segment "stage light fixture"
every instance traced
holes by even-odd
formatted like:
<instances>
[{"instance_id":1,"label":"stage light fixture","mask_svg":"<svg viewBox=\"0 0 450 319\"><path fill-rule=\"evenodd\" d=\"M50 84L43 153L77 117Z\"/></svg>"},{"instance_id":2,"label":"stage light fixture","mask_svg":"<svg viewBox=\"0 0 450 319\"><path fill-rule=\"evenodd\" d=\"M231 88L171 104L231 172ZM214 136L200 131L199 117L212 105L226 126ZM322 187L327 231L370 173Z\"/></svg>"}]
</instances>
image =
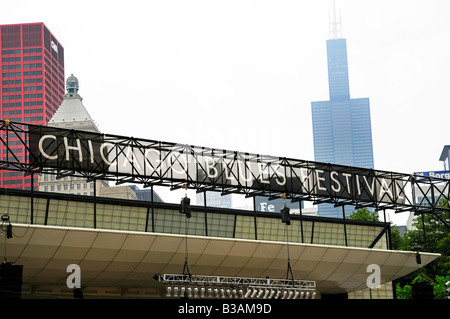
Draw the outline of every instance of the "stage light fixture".
<instances>
[{"instance_id":1,"label":"stage light fixture","mask_svg":"<svg viewBox=\"0 0 450 319\"><path fill-rule=\"evenodd\" d=\"M290 225L290 209L285 205L281 210L281 218L282 222L286 224L286 225Z\"/></svg>"},{"instance_id":2,"label":"stage light fixture","mask_svg":"<svg viewBox=\"0 0 450 319\"><path fill-rule=\"evenodd\" d=\"M221 299L240 298L244 299L249 298L265 299L270 298L293 299L315 297L315 282L311 281L280 279L231 277L209 276L202 276L200 275L190 276L178 274L168 274L164 275L155 275L154 279L166 285L166 297L174 296L172 297L191 298L219 298Z\"/></svg>"},{"instance_id":3,"label":"stage light fixture","mask_svg":"<svg viewBox=\"0 0 450 319\"><path fill-rule=\"evenodd\" d=\"M203 287L201 287L200 290L200 297L203 298L205 297L205 293L206 289Z\"/></svg>"},{"instance_id":4,"label":"stage light fixture","mask_svg":"<svg viewBox=\"0 0 450 319\"><path fill-rule=\"evenodd\" d=\"M191 218L190 197L189 199L187 196L181 199L180 206L180 213L186 215L187 218Z\"/></svg>"},{"instance_id":5,"label":"stage light fixture","mask_svg":"<svg viewBox=\"0 0 450 319\"><path fill-rule=\"evenodd\" d=\"M172 288L171 286L167 286L166 289L166 297L171 297L172 293Z\"/></svg>"},{"instance_id":6,"label":"stage light fixture","mask_svg":"<svg viewBox=\"0 0 450 319\"><path fill-rule=\"evenodd\" d=\"M418 246L413 246L412 249L415 253L416 262L417 264L421 264L421 261L420 250L422 250L422 247Z\"/></svg>"},{"instance_id":7,"label":"stage light fixture","mask_svg":"<svg viewBox=\"0 0 450 319\"><path fill-rule=\"evenodd\" d=\"M6 237L9 239L13 237L12 229L12 225L11 224L9 215L6 213L1 216L2 225L2 227L4 223L9 223L6 226Z\"/></svg>"},{"instance_id":8,"label":"stage light fixture","mask_svg":"<svg viewBox=\"0 0 450 319\"><path fill-rule=\"evenodd\" d=\"M199 289L200 288L196 287L193 289L194 293L194 298L198 298L199 296Z\"/></svg>"},{"instance_id":9,"label":"stage light fixture","mask_svg":"<svg viewBox=\"0 0 450 319\"><path fill-rule=\"evenodd\" d=\"M214 289L214 294L215 298L219 298L219 289L217 288Z\"/></svg>"},{"instance_id":10,"label":"stage light fixture","mask_svg":"<svg viewBox=\"0 0 450 319\"><path fill-rule=\"evenodd\" d=\"M7 233L7 238L9 239L13 237L12 230L12 226L10 223L8 226L7 224L6 230L7 228L6 235Z\"/></svg>"},{"instance_id":11,"label":"stage light fixture","mask_svg":"<svg viewBox=\"0 0 450 319\"><path fill-rule=\"evenodd\" d=\"M268 297L270 299L272 299L274 295L274 294L277 292L273 289L272 288Z\"/></svg>"},{"instance_id":12,"label":"stage light fixture","mask_svg":"<svg viewBox=\"0 0 450 319\"><path fill-rule=\"evenodd\" d=\"M281 294L281 290L278 290L276 293L275 299L278 299L279 298Z\"/></svg>"}]
</instances>

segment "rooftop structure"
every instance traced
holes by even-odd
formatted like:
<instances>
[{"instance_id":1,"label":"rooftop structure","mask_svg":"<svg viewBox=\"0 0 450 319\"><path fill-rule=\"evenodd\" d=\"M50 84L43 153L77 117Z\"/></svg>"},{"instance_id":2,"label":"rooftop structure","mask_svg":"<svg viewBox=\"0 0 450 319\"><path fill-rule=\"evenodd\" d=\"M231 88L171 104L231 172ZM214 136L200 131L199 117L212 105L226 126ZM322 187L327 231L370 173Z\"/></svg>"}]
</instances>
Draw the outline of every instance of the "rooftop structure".
<instances>
[{"instance_id":1,"label":"rooftop structure","mask_svg":"<svg viewBox=\"0 0 450 319\"><path fill-rule=\"evenodd\" d=\"M58 110L49 121L48 126L59 127L72 129L76 129L93 132L100 132L96 124L88 112L83 103L83 99L79 93L79 81L73 74L67 78L66 84L67 92L63 95L63 100Z\"/></svg>"}]
</instances>

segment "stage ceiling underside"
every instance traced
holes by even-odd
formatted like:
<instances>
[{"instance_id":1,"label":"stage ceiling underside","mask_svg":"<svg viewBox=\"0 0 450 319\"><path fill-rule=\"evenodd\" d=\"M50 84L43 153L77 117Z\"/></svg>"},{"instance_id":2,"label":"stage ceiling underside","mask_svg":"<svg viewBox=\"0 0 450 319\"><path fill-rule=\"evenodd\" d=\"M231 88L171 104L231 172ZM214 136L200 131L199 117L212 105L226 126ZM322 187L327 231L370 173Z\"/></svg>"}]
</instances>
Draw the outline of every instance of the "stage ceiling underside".
<instances>
[{"instance_id":1,"label":"stage ceiling underside","mask_svg":"<svg viewBox=\"0 0 450 319\"><path fill-rule=\"evenodd\" d=\"M61 287L67 293L66 281L69 274L66 270L68 265L75 264L80 266L82 288L88 291L89 287L120 290L119 295L126 291L133 292L146 291L147 295L157 297L162 285L153 279L154 274L182 274L185 261L187 240L189 266L192 274L260 278L271 278L286 279L287 270L288 246L291 265L295 279L316 281L317 291L323 294L350 292L367 288L366 280L371 273L366 271L369 264L376 264L380 266L381 274L381 284L386 283L412 272L436 259L440 254L420 252L422 264L417 264L414 252L322 245L278 242L195 236L187 236L174 234L131 232L95 229L13 224L14 237L6 240L6 260L23 266L23 293L39 291L40 287ZM2 257L5 256L5 246L3 242L0 249Z\"/></svg>"}]
</instances>

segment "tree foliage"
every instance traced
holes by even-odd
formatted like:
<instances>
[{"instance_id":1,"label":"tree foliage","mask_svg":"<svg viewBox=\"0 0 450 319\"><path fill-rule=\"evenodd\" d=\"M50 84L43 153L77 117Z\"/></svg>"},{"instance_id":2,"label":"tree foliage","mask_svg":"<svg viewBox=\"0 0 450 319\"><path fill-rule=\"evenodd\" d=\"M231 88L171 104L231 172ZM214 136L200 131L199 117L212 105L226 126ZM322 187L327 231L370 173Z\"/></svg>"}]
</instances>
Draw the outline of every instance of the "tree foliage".
<instances>
[{"instance_id":1,"label":"tree foliage","mask_svg":"<svg viewBox=\"0 0 450 319\"><path fill-rule=\"evenodd\" d=\"M405 235L399 240L397 249L411 251L413 246L421 247L424 252L440 253L441 256L427 265L408 275L401 278L396 281L396 290L398 298L403 297L410 298L411 286L417 282L425 282L434 285L434 298L440 299L444 298L445 282L450 280L450 230L445 224L450 225L450 214L446 212L430 212L417 215L413 224L414 229L407 231ZM440 204L448 208L448 203L444 202Z\"/></svg>"},{"instance_id":2,"label":"tree foliage","mask_svg":"<svg viewBox=\"0 0 450 319\"><path fill-rule=\"evenodd\" d=\"M424 252L440 253L441 256L424 267L420 268L416 271L395 281L396 295L398 299L408 299L412 298L412 285L419 283L425 283L432 284L434 288L434 298L440 299L444 298L445 282L450 281L450 231L447 225L450 225L450 213L446 212L428 212L416 216L412 230L408 230L402 237L396 226L391 223L391 237L392 249L410 251L415 247L421 247ZM349 216L349 219L353 219L371 221L378 221L378 212L364 208L359 209ZM440 205L443 207L448 207L448 201L441 201Z\"/></svg>"},{"instance_id":3,"label":"tree foliage","mask_svg":"<svg viewBox=\"0 0 450 319\"><path fill-rule=\"evenodd\" d=\"M374 221L379 221L378 211L372 211L367 208L362 208L353 212L348 218L354 220Z\"/></svg>"}]
</instances>

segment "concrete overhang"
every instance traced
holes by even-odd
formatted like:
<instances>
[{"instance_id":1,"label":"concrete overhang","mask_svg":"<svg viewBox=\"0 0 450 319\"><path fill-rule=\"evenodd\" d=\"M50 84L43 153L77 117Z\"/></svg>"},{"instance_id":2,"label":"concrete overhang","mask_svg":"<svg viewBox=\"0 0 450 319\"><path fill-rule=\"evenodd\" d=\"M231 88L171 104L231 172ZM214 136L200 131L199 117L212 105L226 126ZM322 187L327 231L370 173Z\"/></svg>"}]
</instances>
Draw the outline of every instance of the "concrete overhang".
<instances>
[{"instance_id":1,"label":"concrete overhang","mask_svg":"<svg viewBox=\"0 0 450 319\"><path fill-rule=\"evenodd\" d=\"M295 279L316 281L318 292L327 294L349 292L367 288L366 280L371 273L366 269L370 264L379 265L381 272L381 285L408 274L438 258L440 254L420 252L422 264L417 265L414 252L322 245L252 240L156 233L131 232L96 229L13 224L14 237L6 240L6 260L23 266L23 287L57 286L65 288L68 275L67 266L74 263L80 266L82 287L113 287L119 289L154 289L156 297L162 285L153 279L154 274L181 274L185 263L187 237L188 259L192 274L260 278L286 278L287 269L288 247L291 265ZM2 242L1 255L5 255Z\"/></svg>"}]
</instances>

